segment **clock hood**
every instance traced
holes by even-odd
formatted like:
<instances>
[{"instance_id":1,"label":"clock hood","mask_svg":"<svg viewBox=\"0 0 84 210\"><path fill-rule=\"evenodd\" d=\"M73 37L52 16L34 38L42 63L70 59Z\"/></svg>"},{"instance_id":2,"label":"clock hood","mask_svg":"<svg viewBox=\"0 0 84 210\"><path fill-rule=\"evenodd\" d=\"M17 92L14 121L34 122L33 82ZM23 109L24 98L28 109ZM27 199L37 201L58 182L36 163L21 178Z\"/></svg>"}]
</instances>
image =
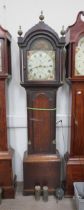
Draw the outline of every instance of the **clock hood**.
<instances>
[{"instance_id":1,"label":"clock hood","mask_svg":"<svg viewBox=\"0 0 84 210\"><path fill-rule=\"evenodd\" d=\"M25 88L27 84L28 88L32 86L34 87L38 86L39 87L49 87L56 88L61 85L63 84L63 79L64 59L64 51L65 39L63 30L62 32L62 36L59 38L58 34L49 26L44 22L44 17L42 13L41 13L40 17L40 21L25 33L25 34L22 38L22 31L20 26L18 33L19 35L18 40L18 44L20 49L21 69L21 76L22 86L23 84ZM44 61L44 56L45 58L46 64ZM39 75L38 72L38 68L39 70ZM50 62L50 64L47 63ZM35 66L32 65L35 64ZM45 44L48 43L47 45Z\"/></svg>"},{"instance_id":2,"label":"clock hood","mask_svg":"<svg viewBox=\"0 0 84 210\"><path fill-rule=\"evenodd\" d=\"M42 36L44 35L45 37L47 36L51 38L54 42L56 46L62 46L62 43L64 47L65 39L64 37L59 38L58 34L54 31L56 30L54 30L43 21L39 21L39 23L38 23L30 29L25 33L24 37L18 37L18 43L20 47L22 46L26 46L30 39L38 35L38 36L41 35L39 36L43 35Z\"/></svg>"},{"instance_id":3,"label":"clock hood","mask_svg":"<svg viewBox=\"0 0 84 210\"><path fill-rule=\"evenodd\" d=\"M69 26L68 27L66 31L66 37L65 35L66 44L70 43L68 42L72 43L77 41L80 35L80 34L84 34L84 11L80 11L77 16L75 23Z\"/></svg>"}]
</instances>

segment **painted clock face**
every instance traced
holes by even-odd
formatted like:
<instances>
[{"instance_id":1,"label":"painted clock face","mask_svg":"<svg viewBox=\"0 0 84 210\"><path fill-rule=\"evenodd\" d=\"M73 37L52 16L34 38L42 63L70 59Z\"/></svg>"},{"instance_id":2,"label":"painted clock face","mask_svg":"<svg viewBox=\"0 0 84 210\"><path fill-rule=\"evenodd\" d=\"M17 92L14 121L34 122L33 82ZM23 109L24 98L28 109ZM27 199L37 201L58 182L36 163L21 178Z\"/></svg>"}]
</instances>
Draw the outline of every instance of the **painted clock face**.
<instances>
[{"instance_id":1,"label":"painted clock face","mask_svg":"<svg viewBox=\"0 0 84 210\"><path fill-rule=\"evenodd\" d=\"M83 76L84 74L84 35L79 41L77 47L76 46L75 59L75 75Z\"/></svg>"},{"instance_id":2,"label":"painted clock face","mask_svg":"<svg viewBox=\"0 0 84 210\"><path fill-rule=\"evenodd\" d=\"M28 76L28 80L54 80L55 78L55 51L51 50L50 51L48 50L30 50L32 51L28 51L27 54L27 64Z\"/></svg>"}]
</instances>

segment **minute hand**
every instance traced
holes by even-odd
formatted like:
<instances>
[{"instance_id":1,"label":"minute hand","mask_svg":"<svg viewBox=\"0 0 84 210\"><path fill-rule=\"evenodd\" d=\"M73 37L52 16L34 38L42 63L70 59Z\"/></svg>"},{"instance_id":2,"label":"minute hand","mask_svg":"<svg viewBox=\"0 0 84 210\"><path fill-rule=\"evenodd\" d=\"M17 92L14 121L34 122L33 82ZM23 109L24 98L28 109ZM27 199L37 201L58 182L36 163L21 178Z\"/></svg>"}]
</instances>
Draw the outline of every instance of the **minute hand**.
<instances>
[{"instance_id":1,"label":"minute hand","mask_svg":"<svg viewBox=\"0 0 84 210\"><path fill-rule=\"evenodd\" d=\"M41 67L45 68L48 67L52 67L50 66L45 66L47 65L42 66L44 65L39 65L38 68Z\"/></svg>"},{"instance_id":2,"label":"minute hand","mask_svg":"<svg viewBox=\"0 0 84 210\"><path fill-rule=\"evenodd\" d=\"M44 66L46 65L42 66L44 65L38 65L40 66L36 66L30 69L33 70L35 68L40 68L41 67L45 68L48 67L52 67L50 66Z\"/></svg>"}]
</instances>

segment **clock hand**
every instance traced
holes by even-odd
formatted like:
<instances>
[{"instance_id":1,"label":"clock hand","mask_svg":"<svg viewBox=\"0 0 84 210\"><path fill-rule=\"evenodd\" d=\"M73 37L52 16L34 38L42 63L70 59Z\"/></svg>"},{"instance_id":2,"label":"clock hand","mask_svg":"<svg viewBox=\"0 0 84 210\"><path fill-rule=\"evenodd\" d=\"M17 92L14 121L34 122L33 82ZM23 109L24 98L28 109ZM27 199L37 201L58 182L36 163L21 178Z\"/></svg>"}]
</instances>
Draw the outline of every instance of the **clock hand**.
<instances>
[{"instance_id":1,"label":"clock hand","mask_svg":"<svg viewBox=\"0 0 84 210\"><path fill-rule=\"evenodd\" d=\"M38 66L34 66L36 67L33 67L29 70L31 71L36 68L38 68Z\"/></svg>"},{"instance_id":2,"label":"clock hand","mask_svg":"<svg viewBox=\"0 0 84 210\"><path fill-rule=\"evenodd\" d=\"M46 67L44 68L48 67L52 67L52 65L45 65L41 67Z\"/></svg>"},{"instance_id":3,"label":"clock hand","mask_svg":"<svg viewBox=\"0 0 84 210\"><path fill-rule=\"evenodd\" d=\"M29 70L31 71L36 68L42 67L44 66L40 65L38 66L33 67Z\"/></svg>"},{"instance_id":4,"label":"clock hand","mask_svg":"<svg viewBox=\"0 0 84 210\"><path fill-rule=\"evenodd\" d=\"M41 65L40 65L38 66L33 67L29 70L31 71L35 68L43 67L44 68L48 67L52 67L52 65L48 66L43 65L45 66Z\"/></svg>"}]
</instances>

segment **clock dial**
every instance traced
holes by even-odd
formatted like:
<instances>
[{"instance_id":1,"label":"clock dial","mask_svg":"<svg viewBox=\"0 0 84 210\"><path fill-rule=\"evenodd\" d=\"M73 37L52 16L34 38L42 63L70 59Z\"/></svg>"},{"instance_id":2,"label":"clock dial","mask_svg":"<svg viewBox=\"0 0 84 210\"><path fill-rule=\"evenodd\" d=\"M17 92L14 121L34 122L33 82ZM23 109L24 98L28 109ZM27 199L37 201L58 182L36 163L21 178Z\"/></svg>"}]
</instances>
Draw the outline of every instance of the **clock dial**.
<instances>
[{"instance_id":1,"label":"clock dial","mask_svg":"<svg viewBox=\"0 0 84 210\"><path fill-rule=\"evenodd\" d=\"M77 47L76 46L75 59L75 75L83 76L84 74L84 37L82 37L79 41Z\"/></svg>"},{"instance_id":2,"label":"clock dial","mask_svg":"<svg viewBox=\"0 0 84 210\"><path fill-rule=\"evenodd\" d=\"M46 51L40 50L32 50L34 51L29 51L27 54L27 62L28 76L28 80L54 80L55 78L55 53L54 51L50 51L44 50Z\"/></svg>"}]
</instances>

